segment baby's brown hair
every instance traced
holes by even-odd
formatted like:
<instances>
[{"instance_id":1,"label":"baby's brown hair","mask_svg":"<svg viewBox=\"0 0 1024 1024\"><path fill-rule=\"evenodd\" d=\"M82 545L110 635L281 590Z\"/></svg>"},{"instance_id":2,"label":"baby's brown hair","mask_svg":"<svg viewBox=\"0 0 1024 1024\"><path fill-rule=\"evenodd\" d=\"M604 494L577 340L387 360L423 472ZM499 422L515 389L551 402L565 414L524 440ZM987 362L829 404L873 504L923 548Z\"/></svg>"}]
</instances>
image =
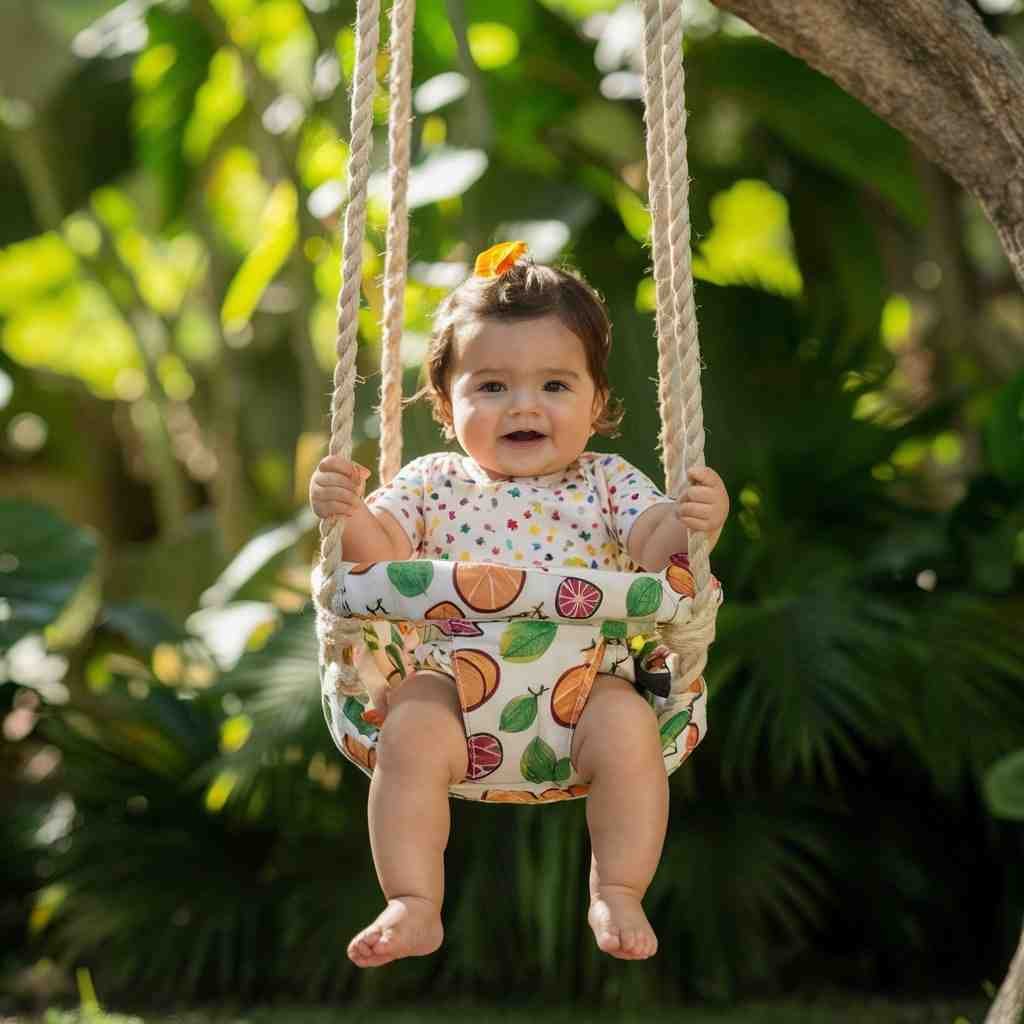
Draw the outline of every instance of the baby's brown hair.
<instances>
[{"instance_id":1,"label":"baby's brown hair","mask_svg":"<svg viewBox=\"0 0 1024 1024\"><path fill-rule=\"evenodd\" d=\"M445 412L450 400L448 381L454 343L460 329L483 320L532 320L553 315L582 342L589 371L601 402L601 409L593 425L595 433L615 437L623 415L621 404L611 393L607 370L607 360L611 345L611 325L602 299L581 277L570 271L536 263L528 257L522 257L498 277L471 276L444 299L437 310L425 360L427 382L409 401L425 398L430 403L434 419L441 424L448 440L454 436Z\"/></svg>"}]
</instances>

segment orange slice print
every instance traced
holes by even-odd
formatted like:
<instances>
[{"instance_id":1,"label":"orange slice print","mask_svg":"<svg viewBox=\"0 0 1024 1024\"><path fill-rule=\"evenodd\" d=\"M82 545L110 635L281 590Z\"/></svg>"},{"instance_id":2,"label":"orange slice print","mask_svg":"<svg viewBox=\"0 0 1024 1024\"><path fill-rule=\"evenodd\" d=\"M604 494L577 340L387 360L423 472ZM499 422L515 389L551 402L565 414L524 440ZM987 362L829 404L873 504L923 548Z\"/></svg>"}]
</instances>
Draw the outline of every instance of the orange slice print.
<instances>
[{"instance_id":1,"label":"orange slice print","mask_svg":"<svg viewBox=\"0 0 1024 1024\"><path fill-rule=\"evenodd\" d=\"M376 750L365 746L346 734L343 738L343 748L346 755L353 761L365 769L371 772L375 769L376 761Z\"/></svg>"},{"instance_id":2,"label":"orange slice print","mask_svg":"<svg viewBox=\"0 0 1024 1024\"><path fill-rule=\"evenodd\" d=\"M503 610L513 603L521 592L525 583L526 575L522 570L486 563L461 562L456 564L454 571L454 586L459 596L474 611L488 613Z\"/></svg>"},{"instance_id":3,"label":"orange slice print","mask_svg":"<svg viewBox=\"0 0 1024 1024\"><path fill-rule=\"evenodd\" d=\"M500 670L496 661L486 652L473 649L460 649L455 652L453 659L458 691L463 710L467 712L475 710L493 695L497 688L500 677Z\"/></svg>"},{"instance_id":4,"label":"orange slice print","mask_svg":"<svg viewBox=\"0 0 1024 1024\"><path fill-rule=\"evenodd\" d=\"M569 728L576 724L585 705L597 670L597 664L593 663L574 666L562 673L554 686L550 702L551 715L559 725Z\"/></svg>"},{"instance_id":5,"label":"orange slice print","mask_svg":"<svg viewBox=\"0 0 1024 1024\"><path fill-rule=\"evenodd\" d=\"M686 560L681 556L673 554L666 575L666 579L673 591L685 597L693 597L695 593L695 582L687 563L680 564Z\"/></svg>"},{"instance_id":6,"label":"orange slice print","mask_svg":"<svg viewBox=\"0 0 1024 1024\"><path fill-rule=\"evenodd\" d=\"M537 802L538 798L533 792L524 790L487 789L482 795L481 799L486 802L531 804Z\"/></svg>"},{"instance_id":7,"label":"orange slice print","mask_svg":"<svg viewBox=\"0 0 1024 1024\"><path fill-rule=\"evenodd\" d=\"M464 617L464 613L458 606L451 602L447 601L443 601L434 605L423 614L426 619L451 619L456 618L460 619Z\"/></svg>"},{"instance_id":8,"label":"orange slice print","mask_svg":"<svg viewBox=\"0 0 1024 1024\"><path fill-rule=\"evenodd\" d=\"M486 802L525 804L534 804L552 802L586 796L589 792L590 786L586 784L574 784L566 789L562 789L553 787L543 791L539 796L531 791L523 790L489 789L482 794L481 799Z\"/></svg>"}]
</instances>

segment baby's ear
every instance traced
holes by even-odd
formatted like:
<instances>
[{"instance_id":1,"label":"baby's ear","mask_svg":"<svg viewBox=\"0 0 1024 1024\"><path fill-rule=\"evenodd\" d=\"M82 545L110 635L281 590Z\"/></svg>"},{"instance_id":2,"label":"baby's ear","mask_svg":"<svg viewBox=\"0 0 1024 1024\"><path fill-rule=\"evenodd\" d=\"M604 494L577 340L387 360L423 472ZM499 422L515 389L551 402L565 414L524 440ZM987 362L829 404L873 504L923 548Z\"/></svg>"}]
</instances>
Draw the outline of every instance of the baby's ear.
<instances>
[{"instance_id":1,"label":"baby's ear","mask_svg":"<svg viewBox=\"0 0 1024 1024\"><path fill-rule=\"evenodd\" d=\"M453 416L450 402L445 395L439 394L435 396L434 414L435 418L442 427L444 436L448 440L452 440L455 436L453 428Z\"/></svg>"},{"instance_id":2,"label":"baby's ear","mask_svg":"<svg viewBox=\"0 0 1024 1024\"><path fill-rule=\"evenodd\" d=\"M596 426L605 409L608 399L608 392L602 389L596 389L592 407L592 427Z\"/></svg>"}]
</instances>

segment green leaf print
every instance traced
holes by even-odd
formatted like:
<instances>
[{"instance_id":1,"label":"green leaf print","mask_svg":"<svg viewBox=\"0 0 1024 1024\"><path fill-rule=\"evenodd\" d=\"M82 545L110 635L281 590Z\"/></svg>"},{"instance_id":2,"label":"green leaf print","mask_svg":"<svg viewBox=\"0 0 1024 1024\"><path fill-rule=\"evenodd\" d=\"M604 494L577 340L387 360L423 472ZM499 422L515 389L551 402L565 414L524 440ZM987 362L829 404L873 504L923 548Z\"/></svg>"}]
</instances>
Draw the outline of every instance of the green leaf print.
<instances>
[{"instance_id":1,"label":"green leaf print","mask_svg":"<svg viewBox=\"0 0 1024 1024\"><path fill-rule=\"evenodd\" d=\"M601 632L601 636L607 640L624 640L628 632L628 626L626 622L619 620L607 620L602 623Z\"/></svg>"},{"instance_id":2,"label":"green leaf print","mask_svg":"<svg viewBox=\"0 0 1024 1024\"><path fill-rule=\"evenodd\" d=\"M374 651L379 650L380 646L377 635L372 625L368 623L364 623L362 627L362 633L364 642L369 650Z\"/></svg>"},{"instance_id":3,"label":"green leaf print","mask_svg":"<svg viewBox=\"0 0 1024 1024\"><path fill-rule=\"evenodd\" d=\"M526 729L533 724L537 714L538 705L536 695L529 694L515 698L507 703L501 713L499 724L499 730L509 732L518 732Z\"/></svg>"},{"instance_id":4,"label":"green leaf print","mask_svg":"<svg viewBox=\"0 0 1024 1024\"><path fill-rule=\"evenodd\" d=\"M570 757L564 757L556 762L554 770L554 781L561 783L567 781L572 773L572 767Z\"/></svg>"},{"instance_id":5,"label":"green leaf print","mask_svg":"<svg viewBox=\"0 0 1024 1024\"><path fill-rule=\"evenodd\" d=\"M660 606L662 598L662 586L659 580L649 577L640 577L633 582L628 590L626 600L627 614L632 617L645 617L653 615Z\"/></svg>"},{"instance_id":6,"label":"green leaf print","mask_svg":"<svg viewBox=\"0 0 1024 1024\"><path fill-rule=\"evenodd\" d=\"M433 577L433 567L431 561L417 560L418 561L390 562L387 567L387 574L390 581L397 591L405 597L413 597L423 594L431 584Z\"/></svg>"},{"instance_id":7,"label":"green leaf print","mask_svg":"<svg viewBox=\"0 0 1024 1024\"><path fill-rule=\"evenodd\" d=\"M390 662L398 672L401 679L405 679L407 674L403 663L401 649L390 643L385 646L385 652Z\"/></svg>"},{"instance_id":8,"label":"green leaf print","mask_svg":"<svg viewBox=\"0 0 1024 1024\"><path fill-rule=\"evenodd\" d=\"M542 656L552 644L557 631L557 624L548 621L523 620L514 622L501 634L499 650L503 659L514 662L527 662L535 660Z\"/></svg>"},{"instance_id":9,"label":"green leaf print","mask_svg":"<svg viewBox=\"0 0 1024 1024\"><path fill-rule=\"evenodd\" d=\"M555 754L551 746L539 737L532 740L523 753L520 764L521 773L527 781L538 783L553 781L555 777L556 761Z\"/></svg>"},{"instance_id":10,"label":"green leaf print","mask_svg":"<svg viewBox=\"0 0 1024 1024\"><path fill-rule=\"evenodd\" d=\"M369 737L374 735L377 731L377 727L372 725L361 718L365 706L353 697L348 697L343 706L343 712L345 716L352 724L357 729L360 734Z\"/></svg>"},{"instance_id":11,"label":"green leaf print","mask_svg":"<svg viewBox=\"0 0 1024 1024\"><path fill-rule=\"evenodd\" d=\"M691 717L691 709L685 709L666 720L660 727L661 746L663 750L672 745L688 724Z\"/></svg>"},{"instance_id":12,"label":"green leaf print","mask_svg":"<svg viewBox=\"0 0 1024 1024\"><path fill-rule=\"evenodd\" d=\"M390 633L391 643L398 647L400 650L404 645L404 639L394 623L390 623Z\"/></svg>"}]
</instances>

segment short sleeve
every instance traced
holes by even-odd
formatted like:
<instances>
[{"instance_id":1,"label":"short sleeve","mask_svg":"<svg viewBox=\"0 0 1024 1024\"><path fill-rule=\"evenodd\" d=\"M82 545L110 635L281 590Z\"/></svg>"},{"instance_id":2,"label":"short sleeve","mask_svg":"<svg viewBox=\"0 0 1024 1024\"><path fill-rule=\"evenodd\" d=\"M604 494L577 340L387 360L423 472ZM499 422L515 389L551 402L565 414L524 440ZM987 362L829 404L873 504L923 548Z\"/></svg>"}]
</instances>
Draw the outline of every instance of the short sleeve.
<instances>
[{"instance_id":1,"label":"short sleeve","mask_svg":"<svg viewBox=\"0 0 1024 1024\"><path fill-rule=\"evenodd\" d=\"M401 526L409 538L415 556L419 551L425 535L424 500L434 456L426 455L412 461L402 468L390 482L379 487L367 497L366 504L370 509L387 511Z\"/></svg>"},{"instance_id":2,"label":"short sleeve","mask_svg":"<svg viewBox=\"0 0 1024 1024\"><path fill-rule=\"evenodd\" d=\"M655 505L672 501L654 483L649 477L617 455L601 455L599 465L606 489L609 513L621 550L626 552L630 530L642 514Z\"/></svg>"}]
</instances>

